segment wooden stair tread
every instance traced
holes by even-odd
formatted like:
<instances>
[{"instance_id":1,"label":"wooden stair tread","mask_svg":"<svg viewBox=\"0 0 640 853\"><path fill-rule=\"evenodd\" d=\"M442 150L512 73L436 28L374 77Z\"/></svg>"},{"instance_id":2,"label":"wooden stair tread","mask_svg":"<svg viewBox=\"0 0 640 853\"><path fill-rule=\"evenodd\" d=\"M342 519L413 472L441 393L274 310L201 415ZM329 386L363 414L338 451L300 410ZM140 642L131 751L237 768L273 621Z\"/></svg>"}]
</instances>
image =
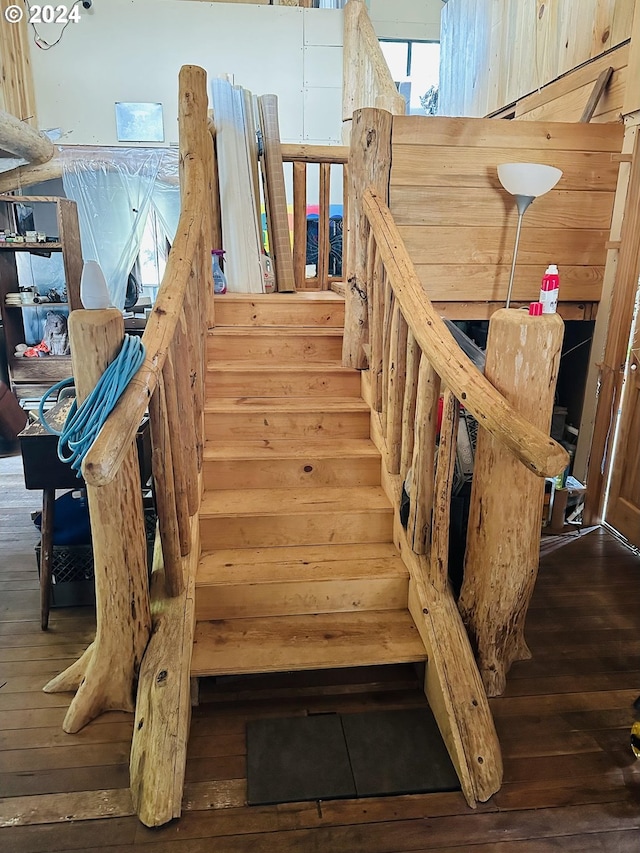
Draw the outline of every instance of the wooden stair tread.
<instances>
[{"instance_id":1,"label":"wooden stair tread","mask_svg":"<svg viewBox=\"0 0 640 853\"><path fill-rule=\"evenodd\" d=\"M314 513L341 513L348 514L355 511L391 513L392 509L387 497L381 487L372 486L362 487L330 487L263 489L225 490L205 491L201 504L200 513L201 518L217 516L271 516Z\"/></svg>"},{"instance_id":2,"label":"wooden stair tread","mask_svg":"<svg viewBox=\"0 0 640 853\"><path fill-rule=\"evenodd\" d=\"M248 293L228 293L218 297L221 301L228 302L271 302L278 303L307 301L312 302L333 302L337 303L344 302L344 297L332 291L300 291L293 293L252 294Z\"/></svg>"},{"instance_id":3,"label":"wooden stair tread","mask_svg":"<svg viewBox=\"0 0 640 853\"><path fill-rule=\"evenodd\" d=\"M337 544L322 545L286 546L259 548L236 548L220 549L202 554L211 562L251 565L275 562L316 561L387 558L400 558L394 543L382 543Z\"/></svg>"},{"instance_id":4,"label":"wooden stair tread","mask_svg":"<svg viewBox=\"0 0 640 853\"><path fill-rule=\"evenodd\" d=\"M230 397L210 398L205 404L205 412L232 412L274 410L301 412L370 412L370 407L363 399L351 397L324 397L320 399L316 397Z\"/></svg>"},{"instance_id":5,"label":"wooden stair tread","mask_svg":"<svg viewBox=\"0 0 640 853\"><path fill-rule=\"evenodd\" d=\"M225 374L232 372L263 372L269 375L276 373L297 372L313 374L318 373L334 372L343 375L350 375L358 373L352 368L344 367L337 361L300 362L296 364L278 363L271 360L245 362L238 359L236 360L222 361L218 360L209 362L207 366L208 372L221 372Z\"/></svg>"},{"instance_id":6,"label":"wooden stair tread","mask_svg":"<svg viewBox=\"0 0 640 853\"><path fill-rule=\"evenodd\" d=\"M329 580L344 581L357 578L408 577L408 571L395 547L389 543L368 545L289 546L263 549L227 549L203 554L200 561L196 581L196 587L205 585L250 584Z\"/></svg>"},{"instance_id":7,"label":"wooden stair tread","mask_svg":"<svg viewBox=\"0 0 640 853\"><path fill-rule=\"evenodd\" d=\"M258 326L222 325L208 331L208 337L223 336L238 336L249 335L253 337L271 337L275 335L283 335L299 337L343 337L343 329L336 327L329 327L275 326Z\"/></svg>"},{"instance_id":8,"label":"wooden stair tread","mask_svg":"<svg viewBox=\"0 0 640 853\"><path fill-rule=\"evenodd\" d=\"M349 458L366 456L380 459L380 454L373 442L367 439L320 438L305 440L252 439L233 441L221 441L209 440L204 447L204 460L244 460L249 459L262 460L320 458Z\"/></svg>"},{"instance_id":9,"label":"wooden stair tread","mask_svg":"<svg viewBox=\"0 0 640 853\"><path fill-rule=\"evenodd\" d=\"M191 667L192 677L361 666L424 661L427 656L421 638L407 610L373 611L237 619L199 622L196 626Z\"/></svg>"}]
</instances>

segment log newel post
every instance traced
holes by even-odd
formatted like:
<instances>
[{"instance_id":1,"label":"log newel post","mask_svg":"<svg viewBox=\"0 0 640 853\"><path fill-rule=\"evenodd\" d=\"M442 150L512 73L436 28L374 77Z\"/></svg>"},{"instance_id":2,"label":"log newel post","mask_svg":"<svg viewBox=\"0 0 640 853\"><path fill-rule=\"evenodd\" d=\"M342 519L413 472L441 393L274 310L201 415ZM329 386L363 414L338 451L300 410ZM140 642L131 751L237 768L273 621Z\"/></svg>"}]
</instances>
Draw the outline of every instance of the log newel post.
<instances>
[{"instance_id":1,"label":"log newel post","mask_svg":"<svg viewBox=\"0 0 640 853\"><path fill-rule=\"evenodd\" d=\"M141 661L149 638L151 625L148 586L146 542L140 477L136 444L132 442L116 477L105 486L87 486L93 546L96 599L96 639L78 661L46 685L45 692L77 691L64 720L63 729L68 732L76 732L102 712L112 710L133 711L136 682ZM81 403L94 388L100 376L119 351L123 341L124 325L121 312L115 309L80 311L71 312L69 323L74 374L78 398Z\"/></svg>"},{"instance_id":2,"label":"log newel post","mask_svg":"<svg viewBox=\"0 0 640 853\"><path fill-rule=\"evenodd\" d=\"M385 202L388 198L391 156L391 114L382 110L368 108L355 111L353 118L349 164L349 202L348 206L345 305L345 326L343 350L343 366L361 369L367 366L367 361L363 346L369 342L367 267L368 222L361 200L364 190L371 186Z\"/></svg>"},{"instance_id":3,"label":"log newel post","mask_svg":"<svg viewBox=\"0 0 640 853\"><path fill-rule=\"evenodd\" d=\"M480 429L476 451L463 584L459 601L459 608L476 652L479 667L488 696L500 695L506 686L506 675L512 662L531 657L524 639L524 622L537 575L544 489L544 480L529 470L485 430ZM558 314L533 317L516 310L502 309L493 315L490 323L485 374L516 410L535 426L548 432L550 426L564 327Z\"/></svg>"}]
</instances>

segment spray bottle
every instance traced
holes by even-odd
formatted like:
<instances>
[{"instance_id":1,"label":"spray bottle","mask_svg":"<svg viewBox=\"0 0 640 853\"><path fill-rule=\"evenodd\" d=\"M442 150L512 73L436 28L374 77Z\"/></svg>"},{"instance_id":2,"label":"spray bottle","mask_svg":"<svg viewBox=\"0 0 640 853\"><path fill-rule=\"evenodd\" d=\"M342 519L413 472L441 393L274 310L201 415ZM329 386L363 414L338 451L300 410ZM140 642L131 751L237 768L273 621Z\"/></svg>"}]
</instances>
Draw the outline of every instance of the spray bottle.
<instances>
[{"instance_id":1,"label":"spray bottle","mask_svg":"<svg viewBox=\"0 0 640 853\"><path fill-rule=\"evenodd\" d=\"M211 250L212 260L212 270L214 285L214 294L223 294L227 292L227 284L226 277L223 272L220 265L220 261L224 254L224 250Z\"/></svg>"},{"instance_id":2,"label":"spray bottle","mask_svg":"<svg viewBox=\"0 0 640 853\"><path fill-rule=\"evenodd\" d=\"M539 301L543 304L542 314L556 313L558 300L559 288L559 278L558 267L554 264L548 266L542 280Z\"/></svg>"}]
</instances>

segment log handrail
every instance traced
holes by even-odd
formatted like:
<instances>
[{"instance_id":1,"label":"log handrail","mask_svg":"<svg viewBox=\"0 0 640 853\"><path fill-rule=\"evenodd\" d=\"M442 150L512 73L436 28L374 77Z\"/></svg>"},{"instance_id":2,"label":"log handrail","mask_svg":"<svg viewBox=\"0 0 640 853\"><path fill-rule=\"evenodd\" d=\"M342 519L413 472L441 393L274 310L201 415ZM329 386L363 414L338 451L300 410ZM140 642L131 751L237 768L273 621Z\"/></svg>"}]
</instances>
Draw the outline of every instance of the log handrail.
<instances>
[{"instance_id":1,"label":"log handrail","mask_svg":"<svg viewBox=\"0 0 640 853\"><path fill-rule=\"evenodd\" d=\"M193 162L190 185L184 189L181 215L161 285L142 337L146 352L145 361L132 380L83 461L82 472L85 481L93 485L104 485L112 481L127 450L134 437L162 371L167 353L175 332L191 272L193 260L201 233L200 219L205 196L204 173L201 163Z\"/></svg>"},{"instance_id":2,"label":"log handrail","mask_svg":"<svg viewBox=\"0 0 640 853\"><path fill-rule=\"evenodd\" d=\"M350 121L355 110L367 107L374 107L385 110L396 115L404 115L406 111L406 103L404 97L398 92L386 62L366 7L362 0L349 0L344 9L342 122Z\"/></svg>"},{"instance_id":3,"label":"log handrail","mask_svg":"<svg viewBox=\"0 0 640 853\"><path fill-rule=\"evenodd\" d=\"M537 475L541 477L553 476L566 468L569 458L566 450L542 431L529 423L480 372L461 350L442 320L436 313L421 284L389 208L380 199L377 194L368 189L364 194L362 202L375 239L375 243L401 311L417 343L444 382L484 428L510 449L519 460Z\"/></svg>"}]
</instances>

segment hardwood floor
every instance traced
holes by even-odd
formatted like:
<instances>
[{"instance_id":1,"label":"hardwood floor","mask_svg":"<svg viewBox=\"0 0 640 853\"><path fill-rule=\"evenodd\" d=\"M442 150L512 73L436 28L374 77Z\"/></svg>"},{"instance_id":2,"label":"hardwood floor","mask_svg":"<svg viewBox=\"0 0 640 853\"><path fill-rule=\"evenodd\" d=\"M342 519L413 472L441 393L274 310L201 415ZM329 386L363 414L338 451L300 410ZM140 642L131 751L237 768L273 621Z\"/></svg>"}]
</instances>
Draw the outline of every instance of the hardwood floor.
<instances>
[{"instance_id":1,"label":"hardwood floor","mask_svg":"<svg viewBox=\"0 0 640 853\"><path fill-rule=\"evenodd\" d=\"M632 701L640 692L640 559L606 532L595 531L544 557L527 625L527 638L534 658L513 665L505 695L491 702L504 754L505 782L500 792L473 812L459 793L452 793L258 807L245 807L245 723L250 718L420 706L425 702L412 667L336 672L330 676L274 676L202 686L200 707L194 709L183 818L155 831L143 827L134 816L128 789L128 758L132 716L122 713L107 713L76 735L66 735L60 727L70 697L42 693L42 683L75 659L92 637L93 619L89 608L52 609L49 633L40 632L37 573L33 549L38 537L28 514L38 506L39 494L22 491L20 458L0 459L0 850L15 853L147 850L151 853L397 853L424 851L490 853L543 853L547 851L629 853L640 851L640 762L634 760L628 743Z\"/></svg>"}]
</instances>

